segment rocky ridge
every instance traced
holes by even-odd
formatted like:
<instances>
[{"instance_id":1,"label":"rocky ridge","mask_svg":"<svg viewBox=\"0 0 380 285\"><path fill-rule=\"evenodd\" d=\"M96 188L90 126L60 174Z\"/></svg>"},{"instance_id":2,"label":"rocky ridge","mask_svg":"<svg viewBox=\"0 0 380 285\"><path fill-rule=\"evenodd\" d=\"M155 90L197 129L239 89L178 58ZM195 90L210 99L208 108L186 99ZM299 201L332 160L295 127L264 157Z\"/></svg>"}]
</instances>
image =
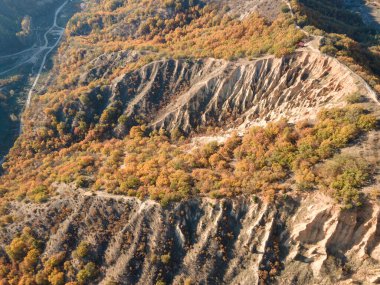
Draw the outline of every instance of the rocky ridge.
<instances>
[{"instance_id":1,"label":"rocky ridge","mask_svg":"<svg viewBox=\"0 0 380 285\"><path fill-rule=\"evenodd\" d=\"M276 204L268 205L259 199L241 197L231 200L192 199L164 208L157 203L103 193L95 195L60 184L57 196L43 206L33 205L18 207L16 201L13 209L18 221L0 234L0 242L8 242L13 235L25 226L35 228L40 235L50 232L43 255L47 257L62 251L69 257L82 240L91 244L92 254L99 264L101 273L96 283L105 284L112 280L120 284L154 284L158 280L163 280L169 284L182 284L188 278L195 284L257 284L261 282L276 284L351 284L357 280L369 284L379 282L380 230L380 209L378 204L369 204L363 209L342 212L332 200L320 194L314 194L307 197L288 197ZM170 260L166 263L160 262L160 256L170 254Z\"/></svg>"},{"instance_id":2,"label":"rocky ridge","mask_svg":"<svg viewBox=\"0 0 380 285\"><path fill-rule=\"evenodd\" d=\"M264 124L269 121L275 121L282 117L292 122L305 118L313 119L319 108L341 105L344 97L359 90L368 97L367 91L360 80L349 70L332 58L309 51L300 51L293 55L281 58L267 57L251 61L243 60L235 62L214 59L190 60L164 60L151 63L136 71L124 75L116 79L112 84L109 105L116 101L121 101L124 106L123 125L136 125L136 118L144 120L152 128L178 129L188 132L200 126L210 125L235 127L240 125L245 128L253 124ZM120 134L126 132L120 124L115 130Z\"/></svg>"}]
</instances>

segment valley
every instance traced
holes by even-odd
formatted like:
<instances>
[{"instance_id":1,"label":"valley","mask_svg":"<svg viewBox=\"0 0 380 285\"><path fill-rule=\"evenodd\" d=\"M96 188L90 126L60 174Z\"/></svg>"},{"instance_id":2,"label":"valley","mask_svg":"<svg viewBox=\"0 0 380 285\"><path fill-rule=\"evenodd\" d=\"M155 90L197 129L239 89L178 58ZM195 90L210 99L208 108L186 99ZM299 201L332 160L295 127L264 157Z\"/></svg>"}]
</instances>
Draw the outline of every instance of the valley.
<instances>
[{"instance_id":1,"label":"valley","mask_svg":"<svg viewBox=\"0 0 380 285\"><path fill-rule=\"evenodd\" d=\"M0 65L1 63L0 73L1 83L0 90L5 98L2 98L0 126L1 133L0 142L0 162L4 161L4 157L12 146L19 135L22 131L22 112L29 106L32 95L36 88L42 73L48 71L49 67L45 64L52 54L51 54L59 44L64 32L64 28L58 25L58 22L65 24L69 19L71 14L78 9L79 2L71 1L65 1L58 7L52 11L53 13L52 23L50 27L45 29L41 29L40 34L37 39L42 35L43 41L37 41L32 47L16 53L0 56Z\"/></svg>"}]
</instances>

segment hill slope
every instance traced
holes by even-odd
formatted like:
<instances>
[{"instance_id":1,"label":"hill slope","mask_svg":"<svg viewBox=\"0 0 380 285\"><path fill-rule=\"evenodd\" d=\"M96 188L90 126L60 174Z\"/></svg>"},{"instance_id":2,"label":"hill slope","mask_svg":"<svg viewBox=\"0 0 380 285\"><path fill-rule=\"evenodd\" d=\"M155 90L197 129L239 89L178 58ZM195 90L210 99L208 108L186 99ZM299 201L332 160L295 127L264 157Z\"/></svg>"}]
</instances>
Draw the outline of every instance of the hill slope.
<instances>
[{"instance_id":1,"label":"hill slope","mask_svg":"<svg viewBox=\"0 0 380 285\"><path fill-rule=\"evenodd\" d=\"M354 12L337 1L329 3L344 14L322 15L321 2L302 1L298 2L229 0L223 1L139 1L103 0L85 3L84 10L71 18L49 74L41 81L23 118L23 132L7 157L0 180L0 220L3 230L0 234L0 277L5 284L314 284L376 283L380 281L379 193L377 189L380 172L378 156L380 132L379 125L379 76L371 60L377 57L377 38L365 39L330 33L346 31L345 16ZM326 26L310 27L319 17ZM365 23L358 18L358 32L362 34ZM339 30L325 28L332 22L338 23Z\"/></svg>"}]
</instances>

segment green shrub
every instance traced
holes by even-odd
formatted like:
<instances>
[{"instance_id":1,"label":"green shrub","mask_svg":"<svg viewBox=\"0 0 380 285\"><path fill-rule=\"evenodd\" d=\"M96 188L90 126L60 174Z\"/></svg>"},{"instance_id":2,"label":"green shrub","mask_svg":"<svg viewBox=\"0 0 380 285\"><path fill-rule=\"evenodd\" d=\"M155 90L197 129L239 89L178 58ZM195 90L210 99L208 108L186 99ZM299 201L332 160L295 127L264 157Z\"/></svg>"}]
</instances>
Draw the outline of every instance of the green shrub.
<instances>
[{"instance_id":1,"label":"green shrub","mask_svg":"<svg viewBox=\"0 0 380 285\"><path fill-rule=\"evenodd\" d=\"M357 124L362 130L366 131L370 131L375 129L377 125L378 121L377 120L373 115L367 114L360 116L360 117Z\"/></svg>"},{"instance_id":2,"label":"green shrub","mask_svg":"<svg viewBox=\"0 0 380 285\"><path fill-rule=\"evenodd\" d=\"M333 45L324 45L326 46L322 46L320 49L321 52L332 56L335 56L338 51Z\"/></svg>"},{"instance_id":3,"label":"green shrub","mask_svg":"<svg viewBox=\"0 0 380 285\"><path fill-rule=\"evenodd\" d=\"M141 184L141 182L138 177L134 176L128 176L124 182L121 185L122 190L124 190L126 191L130 189L135 190L137 190Z\"/></svg>"},{"instance_id":4,"label":"green shrub","mask_svg":"<svg viewBox=\"0 0 380 285\"><path fill-rule=\"evenodd\" d=\"M33 189L29 196L35 203L43 203L47 202L49 197L48 194L48 189L46 186L42 185Z\"/></svg>"},{"instance_id":5,"label":"green shrub","mask_svg":"<svg viewBox=\"0 0 380 285\"><path fill-rule=\"evenodd\" d=\"M26 255L28 251L28 246L22 238L16 238L14 239L13 239L10 245L6 247L6 251L9 257L14 261L19 262L23 260Z\"/></svg>"},{"instance_id":6,"label":"green shrub","mask_svg":"<svg viewBox=\"0 0 380 285\"><path fill-rule=\"evenodd\" d=\"M88 255L90 252L90 248L91 250L90 244L84 241L82 241L78 246L75 251L76 258L77 257L81 259L85 259Z\"/></svg>"},{"instance_id":7,"label":"green shrub","mask_svg":"<svg viewBox=\"0 0 380 285\"><path fill-rule=\"evenodd\" d=\"M83 269L78 272L77 277L77 281L81 284L87 284L96 279L98 272L96 266L93 262L88 262Z\"/></svg>"},{"instance_id":8,"label":"green shrub","mask_svg":"<svg viewBox=\"0 0 380 285\"><path fill-rule=\"evenodd\" d=\"M75 183L76 187L81 188L87 188L89 185L90 184L88 178L87 178L83 176L79 176L75 181Z\"/></svg>"},{"instance_id":9,"label":"green shrub","mask_svg":"<svg viewBox=\"0 0 380 285\"><path fill-rule=\"evenodd\" d=\"M362 103L364 100L365 99L360 93L356 92L355 93L348 95L346 98L347 103L352 104Z\"/></svg>"},{"instance_id":10,"label":"green shrub","mask_svg":"<svg viewBox=\"0 0 380 285\"><path fill-rule=\"evenodd\" d=\"M370 175L371 172L369 164L361 158L348 155L337 155L332 159L328 161L320 168L320 177L326 186L333 190L333 195L338 202L342 204L343 208L348 209L355 207L361 206L360 195L359 189L369 183Z\"/></svg>"},{"instance_id":11,"label":"green shrub","mask_svg":"<svg viewBox=\"0 0 380 285\"><path fill-rule=\"evenodd\" d=\"M168 264L170 262L171 258L170 254L164 254L166 255L161 255L161 262L164 264Z\"/></svg>"},{"instance_id":12,"label":"green shrub","mask_svg":"<svg viewBox=\"0 0 380 285\"><path fill-rule=\"evenodd\" d=\"M0 198L4 197L5 195L8 191L6 189L2 188L0 188Z\"/></svg>"},{"instance_id":13,"label":"green shrub","mask_svg":"<svg viewBox=\"0 0 380 285\"><path fill-rule=\"evenodd\" d=\"M290 8L286 5L282 6L281 9L282 13L289 13L290 12Z\"/></svg>"}]
</instances>

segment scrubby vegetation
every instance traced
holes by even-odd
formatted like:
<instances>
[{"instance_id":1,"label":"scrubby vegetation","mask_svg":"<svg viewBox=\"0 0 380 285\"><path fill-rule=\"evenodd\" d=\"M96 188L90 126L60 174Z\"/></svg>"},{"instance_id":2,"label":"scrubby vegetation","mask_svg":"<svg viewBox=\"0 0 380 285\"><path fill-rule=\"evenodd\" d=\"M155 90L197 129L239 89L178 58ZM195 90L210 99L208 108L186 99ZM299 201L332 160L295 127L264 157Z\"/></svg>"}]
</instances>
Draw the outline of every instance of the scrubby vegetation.
<instances>
[{"instance_id":1,"label":"scrubby vegetation","mask_svg":"<svg viewBox=\"0 0 380 285\"><path fill-rule=\"evenodd\" d=\"M275 54L279 56L293 52L296 45L304 36L295 26L289 15L282 15L272 23L257 15L252 15L242 20L233 15L228 14L229 7L220 8L214 4L207 5L200 1L186 1L104 1L75 16L68 25L66 41L61 46L60 53L64 59L56 62L54 73L59 74L47 92L41 96L35 96L34 100L39 101L36 105L43 106L43 120L24 120L24 141L19 140L12 154L28 158L39 152L55 151L86 139L93 138L101 139L113 137L109 130L117 124L126 125L123 120L121 102L117 101L109 106L110 86L113 79L131 72L155 59L178 57L213 57L230 59L251 58L266 54ZM106 56L105 67L100 67L95 61ZM83 80L83 75L88 75L88 79ZM141 123L140 118L135 118L137 123Z\"/></svg>"},{"instance_id":2,"label":"scrubby vegetation","mask_svg":"<svg viewBox=\"0 0 380 285\"><path fill-rule=\"evenodd\" d=\"M295 45L304 35L294 27L292 19L284 15L272 23L257 14L241 21L228 12L230 8L217 3L207 4L199 0L190 1L186 0L174 1L148 1L116 1L103 1L100 11L98 4L91 12L79 14L70 21L66 32L72 36L79 36L72 39L83 44L91 44L107 50L124 50L133 48L140 49L144 48L153 51L158 51L169 56L184 57L211 57L226 58L255 56L268 53L282 55L294 51ZM129 20L123 21L118 20L124 17Z\"/></svg>"},{"instance_id":3,"label":"scrubby vegetation","mask_svg":"<svg viewBox=\"0 0 380 285\"><path fill-rule=\"evenodd\" d=\"M241 195L260 197L269 203L276 203L292 191L303 193L321 190L331 195L346 210L363 205L361 189L371 183L371 166L357 157L342 154L341 150L377 127L377 118L362 107L363 97L355 93L347 97L348 107L323 110L314 122L304 121L293 124L283 120L269 123L263 127L253 127L242 136L230 132L223 143L211 142L198 146L192 143L193 134L187 134L180 130L156 130L146 127L142 118L135 118L136 125L128 125L121 111L123 102L117 100L108 105L112 80L121 75L128 74L153 60L164 58L199 58L212 57L234 60L241 58L250 59L267 54L282 56L294 52L297 43L304 38L304 34L296 28L287 6L275 21L271 22L255 14L240 20L231 13L229 6L221 7L194 0L136 1L104 0L74 16L67 29L67 39L60 49L61 58L57 59L54 73L59 74L47 92L37 98L38 120L25 120L25 131L10 153L0 180L0 227L7 227L15 221L10 208L11 203L49 203L59 183L69 184L77 191L98 191L155 200L167 207L172 202L193 197L234 197ZM95 252L90 242L80 242L72 252L64 252L51 256L41 256L45 246L31 229L27 228L0 252L0 280L12 284L90 284L100 275ZM305 29L325 36L321 50L342 60L380 91L377 73L377 48L367 48L357 41L374 41L373 38L360 38L355 35L364 31L361 22L347 11L335 18L322 8L329 3L306 1L294 2L298 21L303 25L316 25ZM273 243L273 269L265 268L259 272L263 281L274 277L281 268L278 243ZM175 261L175 255L164 251L151 259L165 268ZM105 63L113 66L95 71L95 62L104 56L117 54ZM117 136L112 131L118 125L125 127L125 134ZM352 39L338 33L352 28ZM316 18L323 16L327 26L319 27ZM315 28L324 28L332 34L327 34ZM350 25L346 22L352 15L354 20ZM89 79L83 79L86 70Z\"/></svg>"},{"instance_id":4,"label":"scrubby vegetation","mask_svg":"<svg viewBox=\"0 0 380 285\"><path fill-rule=\"evenodd\" d=\"M333 196L348 209L362 205L359 188L369 184L371 171L369 164L365 160L347 155L336 155L333 159L322 165L320 168L321 177L323 177L323 183L333 191Z\"/></svg>"},{"instance_id":5,"label":"scrubby vegetation","mask_svg":"<svg viewBox=\"0 0 380 285\"><path fill-rule=\"evenodd\" d=\"M118 123L123 125L119 102L106 106L110 80L121 74L125 74L150 60L165 57L213 57L234 59L241 57L248 58L270 53L280 56L292 52L303 36L285 10L275 22L269 22L258 15L252 15L241 21L228 12L230 7L221 7L197 1L103 1L86 12L80 13L71 20L67 32L68 39L61 49L61 53L66 57L64 61L57 63L59 75L56 85L38 99L44 108L45 121L39 122L26 121L26 132L10 153L12 163L5 164L6 173L0 181L5 196L38 203L46 203L53 190L53 182L75 183L78 188L91 188L108 192L158 200L164 204L195 195L205 195L213 197L232 196L242 194L262 194L270 201L275 199L277 193L284 193L296 185L297 189L305 191L324 186L336 192L335 197L348 207L360 205L356 195L342 193L359 189L368 179L364 178L356 183L353 189L346 189L343 176L336 181L336 177L345 173L337 171L335 176L326 180L316 168L324 160L330 158L354 139L375 127L376 119L357 106L323 111L316 124L300 123L293 125L283 121L252 129L242 138L234 134L222 145L211 143L199 149L189 149L189 139L178 129L169 134L164 130L156 131L148 130L141 121L139 126L132 128L124 139L115 139L109 130ZM121 51L133 49L140 52L134 61L115 68L103 77L87 83L79 83L82 65L89 69L88 64L101 54ZM350 103L360 102L353 95L346 100ZM298 18L302 17L302 10L297 10Z\"/></svg>"},{"instance_id":6,"label":"scrubby vegetation","mask_svg":"<svg viewBox=\"0 0 380 285\"><path fill-rule=\"evenodd\" d=\"M208 57L231 59L256 57L265 54L274 54L279 56L293 52L297 43L305 36L295 28L294 23L289 15L282 14L273 23L256 14L242 20L226 12L230 9L228 6L220 7L215 4L207 5L200 1L183 1L118 1L116 6L108 1L103 1L100 10L98 5L86 13L80 13L71 20L67 29L68 40L61 47L60 52L65 55L66 60L59 64L59 76L55 89L71 91L58 93L65 96L69 93L73 95L90 88L91 86L108 85L110 80L137 68L153 60L171 57L179 58ZM93 61L102 55L121 51L136 51L139 55L137 59L120 66L115 66L112 71L93 81L89 87L79 80L84 71L93 69ZM78 83L85 85L78 88ZM57 93L48 95L55 97Z\"/></svg>"},{"instance_id":7,"label":"scrubby vegetation","mask_svg":"<svg viewBox=\"0 0 380 285\"><path fill-rule=\"evenodd\" d=\"M16 195L35 202L44 202L49 194L47 189L54 190L51 186L54 182L75 183L77 187L88 188L124 195L135 196L141 199L149 198L157 200L164 204L196 195L216 197L231 197L242 194L262 195L269 201L275 200L278 194L284 194L296 185L297 189L303 191L324 187L346 207L359 206L358 189L367 183L370 173L364 164L344 165L336 159L337 166L332 162L328 166L335 167L333 171L319 171L318 164L332 157L341 149L364 133L376 127L376 119L359 106L351 105L343 109L322 110L316 123L301 122L295 125L282 121L275 123L270 123L265 127L254 127L243 137L233 134L222 144L211 142L199 148L192 148L187 139L163 131L150 131L143 126L133 127L129 135L122 140L114 139L103 141L85 141L49 154L38 154L34 157L11 164L2 180L1 188L9 190L9 196ZM37 166L33 163L36 159L42 162Z\"/></svg>"},{"instance_id":8,"label":"scrubby vegetation","mask_svg":"<svg viewBox=\"0 0 380 285\"><path fill-rule=\"evenodd\" d=\"M244 195L260 196L268 202L275 202L286 196L287 192L296 190L303 193L320 189L329 193L346 209L360 206L364 200L359 189L371 183L371 167L364 160L344 154L339 151L377 126L376 118L355 103L346 107L321 111L315 123L304 121L294 125L282 120L263 127L253 127L242 137L232 133L223 143L212 142L196 147L177 130L168 133L164 130L152 131L143 126L133 127L129 135L123 139L114 139L103 141L84 141L52 153L39 153L33 158L16 160L10 165L1 180L1 226L13 223L8 204L16 200L27 203L44 203L53 195L57 183L71 183L79 192L88 187L93 191L105 191L115 194L154 199L166 206L171 202L195 196L206 196L216 198ZM97 254L90 242L83 241L72 247L73 251L63 251L52 256L42 256L44 244L31 229L25 228L21 234L15 237L0 254L0 278L10 284L67 284L88 284L97 280L99 273ZM161 255L153 257L151 261L165 266L171 262L171 254L163 251ZM276 264L273 276L282 268L275 258ZM267 279L266 271L261 271L261 279Z\"/></svg>"},{"instance_id":9,"label":"scrubby vegetation","mask_svg":"<svg viewBox=\"0 0 380 285\"><path fill-rule=\"evenodd\" d=\"M83 243L80 244L74 254L68 256L64 251L51 256L43 256L42 253L45 245L37 235L29 228L24 228L21 234L15 237L6 248L6 252L0 252L0 280L6 284L44 284L59 285L68 284L71 280L72 284L88 284L96 280L98 273L97 265L92 261L97 257L88 255L80 256L76 253L83 250ZM86 247L89 250L90 245L86 243Z\"/></svg>"}]
</instances>

